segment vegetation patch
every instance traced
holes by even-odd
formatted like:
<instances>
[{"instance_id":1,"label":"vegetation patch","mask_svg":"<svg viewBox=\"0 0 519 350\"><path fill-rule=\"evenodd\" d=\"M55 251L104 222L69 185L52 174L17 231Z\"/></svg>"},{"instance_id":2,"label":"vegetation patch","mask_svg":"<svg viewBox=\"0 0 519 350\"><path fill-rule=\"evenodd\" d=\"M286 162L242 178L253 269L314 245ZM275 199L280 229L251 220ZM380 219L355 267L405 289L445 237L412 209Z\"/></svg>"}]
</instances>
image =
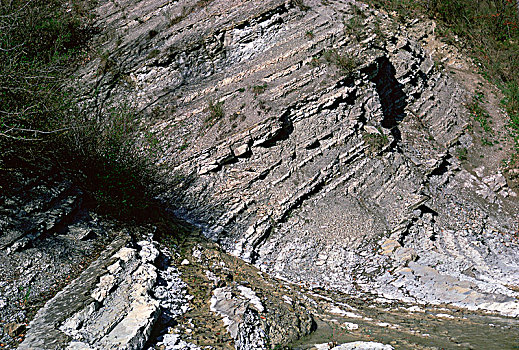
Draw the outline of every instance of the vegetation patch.
<instances>
[{"instance_id":1,"label":"vegetation patch","mask_svg":"<svg viewBox=\"0 0 519 350\"><path fill-rule=\"evenodd\" d=\"M467 107L476 121L478 122L484 131L493 135L493 131L490 125L492 123L491 118L489 114L482 105L484 97L483 92L477 92L474 96L472 101Z\"/></svg>"},{"instance_id":2,"label":"vegetation patch","mask_svg":"<svg viewBox=\"0 0 519 350\"><path fill-rule=\"evenodd\" d=\"M0 2L0 118L0 189L8 188L13 170L24 169L38 173L58 172L73 180L84 192L87 200L85 204L112 215L132 220L142 218L149 207L154 205L151 189L157 187L153 167L135 144L139 132L140 118L130 106L122 103L118 106L86 112L80 111L75 100L75 90L63 84L78 64L87 59L86 43L95 31L91 25L89 2L79 0L67 1L61 0L14 0ZM102 71L110 70L113 64L109 58L102 60Z\"/></svg>"},{"instance_id":3,"label":"vegetation patch","mask_svg":"<svg viewBox=\"0 0 519 350\"><path fill-rule=\"evenodd\" d=\"M463 147L457 149L457 154L460 161L466 161L468 156L468 152L467 148Z\"/></svg>"},{"instance_id":4,"label":"vegetation patch","mask_svg":"<svg viewBox=\"0 0 519 350\"><path fill-rule=\"evenodd\" d=\"M300 10L305 12L309 10L311 8L305 4L304 1L305 0L291 0L291 4L294 6L298 7Z\"/></svg>"},{"instance_id":5,"label":"vegetation patch","mask_svg":"<svg viewBox=\"0 0 519 350\"><path fill-rule=\"evenodd\" d=\"M223 118L225 114L223 107L223 101L215 102L209 99L208 104L209 114L205 120L204 123L206 127L210 127L214 125L217 121Z\"/></svg>"},{"instance_id":6,"label":"vegetation patch","mask_svg":"<svg viewBox=\"0 0 519 350\"><path fill-rule=\"evenodd\" d=\"M160 54L160 50L156 49L155 49L151 51L150 52L147 57L147 59L151 59L155 58Z\"/></svg>"},{"instance_id":7,"label":"vegetation patch","mask_svg":"<svg viewBox=\"0 0 519 350\"><path fill-rule=\"evenodd\" d=\"M350 54L343 54L334 49L328 50L323 53L323 57L325 61L338 67L342 74L347 76L352 75L356 68L357 68L358 64L357 60Z\"/></svg>"},{"instance_id":8,"label":"vegetation patch","mask_svg":"<svg viewBox=\"0 0 519 350\"><path fill-rule=\"evenodd\" d=\"M381 152L385 146L389 143L389 139L388 136L382 133L364 133L362 137L365 143L367 144L368 148L366 149L367 153L371 155L375 155Z\"/></svg>"},{"instance_id":9,"label":"vegetation patch","mask_svg":"<svg viewBox=\"0 0 519 350\"><path fill-rule=\"evenodd\" d=\"M34 147L35 144L46 139L48 135L60 133L59 122L68 109L69 93L60 87L61 80L66 74L69 68L82 54L82 48L92 31L84 22L88 21L72 10L66 13L63 9L64 1L56 0L45 1L41 0L33 1L14 0L0 2L0 97L0 148L3 161L8 157L28 157L33 152L37 151L41 146ZM5 166L0 159L0 169Z\"/></svg>"},{"instance_id":10,"label":"vegetation patch","mask_svg":"<svg viewBox=\"0 0 519 350\"><path fill-rule=\"evenodd\" d=\"M266 91L267 85L266 83L259 85L255 85L251 87L252 92L256 95L264 93Z\"/></svg>"}]
</instances>

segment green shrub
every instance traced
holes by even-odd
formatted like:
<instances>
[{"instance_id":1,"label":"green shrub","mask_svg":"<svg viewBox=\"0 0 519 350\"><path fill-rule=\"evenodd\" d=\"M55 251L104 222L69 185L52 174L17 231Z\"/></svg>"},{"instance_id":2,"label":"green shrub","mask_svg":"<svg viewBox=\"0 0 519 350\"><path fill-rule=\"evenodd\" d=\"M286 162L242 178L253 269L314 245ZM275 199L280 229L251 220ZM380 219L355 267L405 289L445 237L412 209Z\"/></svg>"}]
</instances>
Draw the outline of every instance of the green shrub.
<instances>
[{"instance_id":1,"label":"green shrub","mask_svg":"<svg viewBox=\"0 0 519 350\"><path fill-rule=\"evenodd\" d=\"M41 0L30 1L14 0L0 2L0 77L0 169L6 160L27 159L39 157L44 148L41 142L49 142L49 138L61 132L62 125L60 121L68 112L70 105L70 96L61 86L62 81L70 67L77 58L91 31L81 21L76 11L63 11L64 1L56 0L45 1Z\"/></svg>"},{"instance_id":2,"label":"green shrub","mask_svg":"<svg viewBox=\"0 0 519 350\"><path fill-rule=\"evenodd\" d=\"M504 89L505 94L506 98L503 102L511 119L511 127L519 133L519 83L515 81L509 81L506 85Z\"/></svg>"},{"instance_id":3,"label":"green shrub","mask_svg":"<svg viewBox=\"0 0 519 350\"><path fill-rule=\"evenodd\" d=\"M122 104L107 111L96 113L82 113L77 106L73 90L62 85L80 61L86 43L93 31L89 26L87 2L76 0L69 2L62 0L12 0L0 2L0 117L0 189L8 188L11 169L28 169L33 172L63 172L76 183L99 210L118 216L135 217L141 214L153 203L150 182L154 181L152 163L141 156L135 141L138 130L139 119L129 106Z\"/></svg>"},{"instance_id":4,"label":"green shrub","mask_svg":"<svg viewBox=\"0 0 519 350\"><path fill-rule=\"evenodd\" d=\"M364 142L367 144L368 148L366 149L367 153L371 155L375 155L379 153L389 142L389 140L388 136L382 133L364 133L362 137L363 137Z\"/></svg>"},{"instance_id":5,"label":"green shrub","mask_svg":"<svg viewBox=\"0 0 519 350\"><path fill-rule=\"evenodd\" d=\"M323 57L326 62L336 65L340 70L342 74L347 76L352 74L357 67L358 63L356 59L351 55L339 53L337 50L331 49L333 50L328 50L323 53Z\"/></svg>"},{"instance_id":6,"label":"green shrub","mask_svg":"<svg viewBox=\"0 0 519 350\"><path fill-rule=\"evenodd\" d=\"M305 12L309 10L311 8L305 4L304 1L305 0L291 0L292 5L293 5L299 8L300 10Z\"/></svg>"},{"instance_id":7,"label":"green shrub","mask_svg":"<svg viewBox=\"0 0 519 350\"><path fill-rule=\"evenodd\" d=\"M483 101L483 95L481 92L477 92L474 96L472 101L467 107L476 121L478 121L483 130L488 133L493 134L493 130L490 126L491 121L491 117L481 104Z\"/></svg>"},{"instance_id":8,"label":"green shrub","mask_svg":"<svg viewBox=\"0 0 519 350\"><path fill-rule=\"evenodd\" d=\"M457 153L459 160L463 161L467 160L468 152L467 148L463 147L464 148L459 148L457 149Z\"/></svg>"},{"instance_id":9,"label":"green shrub","mask_svg":"<svg viewBox=\"0 0 519 350\"><path fill-rule=\"evenodd\" d=\"M252 92L256 95L264 93L266 91L267 85L265 82L264 84L260 85L255 85L251 87Z\"/></svg>"},{"instance_id":10,"label":"green shrub","mask_svg":"<svg viewBox=\"0 0 519 350\"><path fill-rule=\"evenodd\" d=\"M211 100L208 101L209 116L205 119L204 123L207 127L211 127L212 126L225 115L223 107L223 101L215 102Z\"/></svg>"}]
</instances>

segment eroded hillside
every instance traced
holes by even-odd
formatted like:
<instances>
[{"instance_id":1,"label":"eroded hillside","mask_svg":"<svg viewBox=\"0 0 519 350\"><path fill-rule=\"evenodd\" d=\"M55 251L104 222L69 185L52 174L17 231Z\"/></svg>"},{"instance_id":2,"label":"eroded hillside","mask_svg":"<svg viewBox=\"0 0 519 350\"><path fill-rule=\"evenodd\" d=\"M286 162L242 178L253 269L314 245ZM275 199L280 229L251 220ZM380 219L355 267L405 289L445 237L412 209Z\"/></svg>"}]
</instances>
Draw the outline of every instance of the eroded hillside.
<instances>
[{"instance_id":1,"label":"eroded hillside","mask_svg":"<svg viewBox=\"0 0 519 350\"><path fill-rule=\"evenodd\" d=\"M109 33L102 49L108 58L94 60L80 74L84 81L98 86L97 100L109 105L126 98L146 115L141 124L156 140L157 164L175 186L161 197L176 206L176 214L202 227L205 235L222 244L225 249L268 272L312 285L373 291L399 299L449 303L472 308L481 307L516 315L514 283L517 279L515 197L498 168L481 165L476 172L459 160L458 149L469 148L476 142L466 130L472 119L464 105L473 96L455 76L439 66L422 46L433 34L433 24L419 22L399 24L383 13L350 2L308 3L303 8L289 2L207 2L188 5L153 2L107 3L99 7L100 19ZM99 64L105 68L101 77Z\"/></svg>"},{"instance_id":2,"label":"eroded hillside","mask_svg":"<svg viewBox=\"0 0 519 350\"><path fill-rule=\"evenodd\" d=\"M436 348L444 346L507 348L518 338L519 280L518 202L514 184L504 176L499 164L507 157L510 140L494 145L481 144L483 130L467 108L475 93L483 90L496 133L504 133L505 114L497 106L498 97L491 86L476 74L474 64L435 36L435 23L425 19L396 21L395 16L354 1L98 1L95 26L101 30L91 43L94 49L74 77L80 91L79 106L97 116L121 104L138 112L140 126L134 140L143 156L152 158L165 185L158 198L165 208L192 225L192 236L172 240L141 231L108 246L92 270L85 272L37 313L22 347L52 346L54 340L70 349L105 348L151 348L182 349L201 347L259 349L293 345L308 349L311 344L374 340L400 348ZM79 303L52 325L47 324L62 304L73 298L80 285L90 285ZM496 316L492 327L479 311Z\"/></svg>"}]
</instances>

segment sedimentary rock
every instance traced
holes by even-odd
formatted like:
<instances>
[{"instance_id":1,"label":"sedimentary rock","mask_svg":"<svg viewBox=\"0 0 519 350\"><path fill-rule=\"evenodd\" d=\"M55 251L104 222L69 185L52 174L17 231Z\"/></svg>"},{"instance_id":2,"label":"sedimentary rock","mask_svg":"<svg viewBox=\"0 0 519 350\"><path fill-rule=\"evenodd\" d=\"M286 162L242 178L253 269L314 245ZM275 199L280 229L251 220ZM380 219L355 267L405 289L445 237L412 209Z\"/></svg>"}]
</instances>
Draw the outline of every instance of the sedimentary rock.
<instances>
[{"instance_id":1,"label":"sedimentary rock","mask_svg":"<svg viewBox=\"0 0 519 350\"><path fill-rule=\"evenodd\" d=\"M105 108L128 98L143 115L142 126L157 139L156 162L173 186L160 199L176 208L176 214L202 227L206 236L222 244L225 249L273 274L295 281L347 291L375 292L390 298L416 302L447 303L472 309L481 308L515 316L519 314L516 286L519 276L517 240L512 236L517 228L515 195L496 170L482 178L458 160L456 149L471 144L471 136L465 132L470 119L463 104L468 92L450 75L438 67L420 44L432 36L433 26L416 22L398 23L381 11L373 10L360 3L331 1L325 6L319 1L306 1L304 7L289 1L215 1L199 2L127 1L118 3L102 2L98 8L99 22L106 36L98 39L107 57L95 58L77 75L86 86L96 86L99 95L83 103L91 108ZM150 147L142 137L143 152Z\"/></svg>"},{"instance_id":2,"label":"sedimentary rock","mask_svg":"<svg viewBox=\"0 0 519 350\"><path fill-rule=\"evenodd\" d=\"M376 327L428 339L430 334L372 318L366 308L348 306L341 291L383 310L411 315L425 311L413 304L442 304L518 316L519 248L517 238L517 195L501 171L484 158L477 164L463 162L457 151L475 146L467 127L472 122L463 104L469 96L463 84L437 64L423 45L434 37L432 22L398 22L388 14L354 1L232 1L101 0L96 9L98 33L91 45L96 48L75 75L80 95L78 103L99 118L113 107L128 104L141 118L136 143L143 156L152 157L166 185L157 199L227 251L262 270L245 269L251 276L235 278L241 265L214 247L193 246L183 258L175 249L159 251L159 244L140 227L124 228L82 207L82 192L64 177L43 180L35 176L22 176L20 191L1 197L0 270L11 277L1 284L0 315L9 322L8 332L14 335L25 327L26 310L9 304L15 299L27 305L28 287L49 302L35 314L21 348L130 349L161 347L168 349L195 349L208 338L224 348L260 349L287 344L314 331L316 319L362 337L362 327ZM194 335L194 323L181 319L195 303L206 313L200 319L223 328L224 321L229 334ZM188 296L187 288L197 289L181 279L181 268L204 283L203 294ZM45 279L52 274L66 281L55 288L56 296L44 296ZM424 313L421 323L438 325L437 318L459 321L451 313L436 311L434 316ZM378 343L341 344L337 349L362 348L392 348ZM478 329L489 323L484 319L468 326ZM500 325L504 333L513 326Z\"/></svg>"},{"instance_id":3,"label":"sedimentary rock","mask_svg":"<svg viewBox=\"0 0 519 350\"><path fill-rule=\"evenodd\" d=\"M24 335L27 324L35 313L44 303L68 284L96 258L103 247L111 242L116 235L111 221L85 209L83 205L83 194L73 183L58 172L35 172L18 170L10 173L9 182L0 195L0 343L8 347L20 342Z\"/></svg>"}]
</instances>

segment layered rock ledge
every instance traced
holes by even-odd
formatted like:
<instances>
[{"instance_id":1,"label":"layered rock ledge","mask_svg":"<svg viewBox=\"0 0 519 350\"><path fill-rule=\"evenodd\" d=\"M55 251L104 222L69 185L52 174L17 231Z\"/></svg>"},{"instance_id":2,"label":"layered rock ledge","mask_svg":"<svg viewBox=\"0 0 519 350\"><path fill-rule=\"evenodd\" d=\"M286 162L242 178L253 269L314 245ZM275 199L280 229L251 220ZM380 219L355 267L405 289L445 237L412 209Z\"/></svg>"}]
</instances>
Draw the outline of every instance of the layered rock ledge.
<instances>
[{"instance_id":1,"label":"layered rock ledge","mask_svg":"<svg viewBox=\"0 0 519 350\"><path fill-rule=\"evenodd\" d=\"M305 7L296 1L210 1L200 2L136 1L106 2L98 7L99 25L106 35L97 39L106 56L94 58L78 74L86 89L95 88L98 93L93 100L85 95L85 106L103 109L127 99L141 112L146 133L142 139L143 150L149 147L149 134L154 139L156 162L172 186L160 199L176 208L176 214L202 228L206 236L219 243L228 251L260 267L264 271L295 281L350 292L375 292L386 297L422 303L445 303L471 309L485 309L516 317L519 312L517 285L519 273L516 231L517 199L498 170L487 165L478 173L458 160L458 148L472 147L474 141L466 129L471 120L463 104L469 95L465 87L433 61L424 46L435 35L431 22L396 22L387 14L350 1L305 1Z\"/></svg>"}]
</instances>

